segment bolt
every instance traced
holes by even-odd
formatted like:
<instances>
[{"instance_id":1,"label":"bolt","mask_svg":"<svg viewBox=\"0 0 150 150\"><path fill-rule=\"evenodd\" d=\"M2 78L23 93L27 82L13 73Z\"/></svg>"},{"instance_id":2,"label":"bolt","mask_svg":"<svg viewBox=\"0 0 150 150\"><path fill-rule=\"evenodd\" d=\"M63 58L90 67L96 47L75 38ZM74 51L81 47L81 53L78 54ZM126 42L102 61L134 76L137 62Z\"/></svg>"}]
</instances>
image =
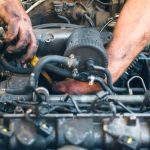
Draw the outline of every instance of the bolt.
<instances>
[{"instance_id":1,"label":"bolt","mask_svg":"<svg viewBox=\"0 0 150 150\"><path fill-rule=\"evenodd\" d=\"M90 78L89 85L93 85L95 81L95 76L90 76Z\"/></svg>"}]
</instances>

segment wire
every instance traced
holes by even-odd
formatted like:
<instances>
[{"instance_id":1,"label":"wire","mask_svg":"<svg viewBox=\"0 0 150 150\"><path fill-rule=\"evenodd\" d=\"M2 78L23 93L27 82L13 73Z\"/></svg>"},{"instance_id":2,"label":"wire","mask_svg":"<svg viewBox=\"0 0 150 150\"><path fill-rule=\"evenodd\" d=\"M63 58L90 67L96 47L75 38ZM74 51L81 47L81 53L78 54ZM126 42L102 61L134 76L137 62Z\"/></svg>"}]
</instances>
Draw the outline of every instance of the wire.
<instances>
[{"instance_id":1,"label":"wire","mask_svg":"<svg viewBox=\"0 0 150 150\"><path fill-rule=\"evenodd\" d=\"M94 0L89 0L86 4L87 7L89 7L93 4Z\"/></svg>"},{"instance_id":2,"label":"wire","mask_svg":"<svg viewBox=\"0 0 150 150\"><path fill-rule=\"evenodd\" d=\"M31 6L26 12L27 14L31 12L31 11L42 3L48 0L40 0L38 1Z\"/></svg>"},{"instance_id":3,"label":"wire","mask_svg":"<svg viewBox=\"0 0 150 150\"><path fill-rule=\"evenodd\" d=\"M121 102L110 99L107 100L110 101L114 102L114 103L119 105L120 106L125 110L130 113L135 114L123 104Z\"/></svg>"},{"instance_id":4,"label":"wire","mask_svg":"<svg viewBox=\"0 0 150 150\"><path fill-rule=\"evenodd\" d=\"M97 2L103 5L112 5L113 4L112 0L111 1L111 3L107 3L103 2L100 0L96 0Z\"/></svg>"},{"instance_id":5,"label":"wire","mask_svg":"<svg viewBox=\"0 0 150 150\"><path fill-rule=\"evenodd\" d=\"M96 103L101 102L103 102L104 98L108 95L108 93L101 91L95 95L98 97L95 99L91 105L90 109L89 110L90 113L93 109L94 111L94 108L96 104Z\"/></svg>"},{"instance_id":6,"label":"wire","mask_svg":"<svg viewBox=\"0 0 150 150\"><path fill-rule=\"evenodd\" d=\"M77 2L76 1L75 6L76 4L81 6L81 7L87 11L88 11L86 6L82 3L81 2Z\"/></svg>"},{"instance_id":7,"label":"wire","mask_svg":"<svg viewBox=\"0 0 150 150\"><path fill-rule=\"evenodd\" d=\"M100 105L103 103L104 103L104 99L102 98L100 99L100 98L95 99L94 102L91 104L91 106L88 112L94 111L97 105L96 104L98 104L99 103ZM100 103L99 102L100 102Z\"/></svg>"},{"instance_id":8,"label":"wire","mask_svg":"<svg viewBox=\"0 0 150 150\"><path fill-rule=\"evenodd\" d=\"M113 94L112 90L111 90L109 86L108 88L108 86L103 79L99 77L95 77L95 81L96 81L101 85L104 90L110 92L108 93Z\"/></svg>"},{"instance_id":9,"label":"wire","mask_svg":"<svg viewBox=\"0 0 150 150\"><path fill-rule=\"evenodd\" d=\"M108 25L119 17L119 15L114 16L116 17L111 17L105 25L101 28L100 33L105 29Z\"/></svg>"},{"instance_id":10,"label":"wire","mask_svg":"<svg viewBox=\"0 0 150 150\"><path fill-rule=\"evenodd\" d=\"M81 111L77 103L70 95L66 95L65 99L63 100L66 101L71 100L75 107L77 112L80 113L84 113L86 111Z\"/></svg>"},{"instance_id":11,"label":"wire","mask_svg":"<svg viewBox=\"0 0 150 150\"><path fill-rule=\"evenodd\" d=\"M92 17L90 17L86 14L84 14L84 16L87 21L91 27L95 27L93 20L90 18Z\"/></svg>"},{"instance_id":12,"label":"wire","mask_svg":"<svg viewBox=\"0 0 150 150\"><path fill-rule=\"evenodd\" d=\"M54 111L58 111L58 109L60 109L66 112L70 112L69 109L65 108L67 107L59 106L55 106L51 108L48 110L48 113L50 113Z\"/></svg>"}]
</instances>

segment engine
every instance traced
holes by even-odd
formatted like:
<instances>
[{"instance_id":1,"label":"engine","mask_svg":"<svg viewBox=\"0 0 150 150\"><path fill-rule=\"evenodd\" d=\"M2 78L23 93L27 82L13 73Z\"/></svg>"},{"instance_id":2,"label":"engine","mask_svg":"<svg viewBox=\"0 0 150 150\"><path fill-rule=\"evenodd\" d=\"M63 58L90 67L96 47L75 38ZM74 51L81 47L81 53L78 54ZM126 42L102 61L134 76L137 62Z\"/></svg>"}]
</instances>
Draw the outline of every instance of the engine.
<instances>
[{"instance_id":1,"label":"engine","mask_svg":"<svg viewBox=\"0 0 150 150\"><path fill-rule=\"evenodd\" d=\"M149 149L150 145L150 49L148 44L115 84L112 83L112 78L111 74L107 68L108 67L107 46L111 40L113 31L121 9L125 2L124 0L88 0L75 1L69 0L56 1L48 0L22 0L22 3L32 20L34 31L39 44L38 52L31 62L21 65L21 58L26 51L26 47L20 53L12 54L7 53L6 49L9 45L3 41L3 36L5 32L6 26L1 26L0 31L0 113L0 149L5 150L75 150L82 150L119 149ZM69 78L84 82L89 82L89 86L95 83L101 84L102 90L98 92L85 95L73 95L65 93L58 93L51 87L54 82L62 81L67 78ZM16 40L9 44L14 44L18 41ZM105 81L107 78L107 84Z\"/></svg>"}]
</instances>

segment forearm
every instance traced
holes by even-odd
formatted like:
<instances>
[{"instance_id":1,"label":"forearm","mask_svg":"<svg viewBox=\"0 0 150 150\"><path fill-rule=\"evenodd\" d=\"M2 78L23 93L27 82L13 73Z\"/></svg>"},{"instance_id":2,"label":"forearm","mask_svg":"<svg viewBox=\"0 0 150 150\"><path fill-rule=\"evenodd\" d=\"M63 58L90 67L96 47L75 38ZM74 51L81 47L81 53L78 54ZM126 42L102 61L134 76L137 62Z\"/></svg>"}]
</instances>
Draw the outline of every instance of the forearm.
<instances>
[{"instance_id":1,"label":"forearm","mask_svg":"<svg viewBox=\"0 0 150 150\"><path fill-rule=\"evenodd\" d=\"M128 0L121 13L114 32L113 39L108 48L109 65L108 67L111 73L112 73L113 81L114 82L120 77L134 59L142 50L150 40L150 9L149 11L150 5L150 1L148 0Z\"/></svg>"}]
</instances>

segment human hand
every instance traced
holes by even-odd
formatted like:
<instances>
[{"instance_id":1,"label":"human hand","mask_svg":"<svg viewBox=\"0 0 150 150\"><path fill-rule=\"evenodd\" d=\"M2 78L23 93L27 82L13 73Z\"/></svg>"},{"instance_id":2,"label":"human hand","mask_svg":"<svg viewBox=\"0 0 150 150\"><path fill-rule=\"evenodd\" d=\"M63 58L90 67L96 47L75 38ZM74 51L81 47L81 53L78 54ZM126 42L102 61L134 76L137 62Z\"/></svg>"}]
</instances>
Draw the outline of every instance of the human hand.
<instances>
[{"instance_id":1,"label":"human hand","mask_svg":"<svg viewBox=\"0 0 150 150\"><path fill-rule=\"evenodd\" d=\"M19 39L16 45L12 45L7 48L8 53L19 52L25 47L29 47L27 49L27 51L22 60L22 63L31 59L32 59L36 52L38 47L37 41L35 37L30 19L24 10L19 1L20 0L0 0L0 19L6 23L8 25L8 29L5 36L5 42L8 43L15 39L17 37L19 37Z\"/></svg>"}]
</instances>

